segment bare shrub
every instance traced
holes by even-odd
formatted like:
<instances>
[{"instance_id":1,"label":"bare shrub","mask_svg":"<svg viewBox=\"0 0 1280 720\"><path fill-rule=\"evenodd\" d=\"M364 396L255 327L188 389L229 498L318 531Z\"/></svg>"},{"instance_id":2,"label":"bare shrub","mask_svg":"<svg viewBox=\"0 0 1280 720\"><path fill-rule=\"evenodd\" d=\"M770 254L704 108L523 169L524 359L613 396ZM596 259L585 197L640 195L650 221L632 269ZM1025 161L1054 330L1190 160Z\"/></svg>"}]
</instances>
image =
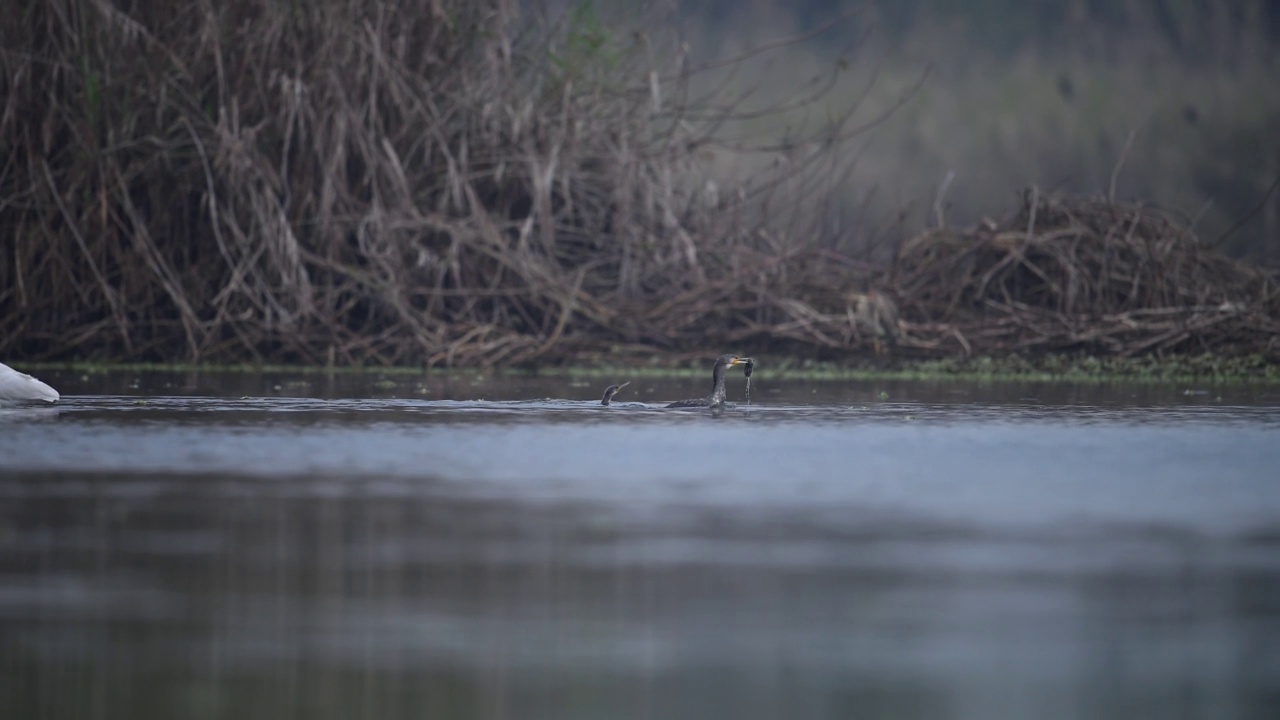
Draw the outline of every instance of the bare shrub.
<instances>
[{"instance_id":1,"label":"bare shrub","mask_svg":"<svg viewBox=\"0 0 1280 720\"><path fill-rule=\"evenodd\" d=\"M0 223L7 241L0 255L0 351L35 357L452 365L489 365L561 359L610 345L687 350L769 334L786 303L772 298L804 275L793 260L813 247L822 230L824 199L848 167L820 160L851 133L849 107L803 135L766 149L723 140L726 125L819 102L840 75L838 65L770 108L751 107L749 93L692 82L740 61L692 69L678 44L647 32L618 33L581 8L548 23L534 23L515 0L441 0L404 6L366 2L287 3L190 1L121 7L108 2L25 2L5 25L0 141L7 159L0 180ZM792 157L800 147L811 152L723 188L703 181L709 153L769 151Z\"/></svg>"}]
</instances>

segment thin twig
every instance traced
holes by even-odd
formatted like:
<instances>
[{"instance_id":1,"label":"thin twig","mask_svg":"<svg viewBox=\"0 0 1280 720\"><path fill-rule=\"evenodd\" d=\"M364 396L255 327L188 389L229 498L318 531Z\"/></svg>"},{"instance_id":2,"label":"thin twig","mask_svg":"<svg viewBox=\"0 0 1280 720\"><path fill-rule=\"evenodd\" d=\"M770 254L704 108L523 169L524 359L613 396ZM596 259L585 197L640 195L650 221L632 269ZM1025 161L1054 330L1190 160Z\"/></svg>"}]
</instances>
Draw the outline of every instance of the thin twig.
<instances>
[{"instance_id":1,"label":"thin twig","mask_svg":"<svg viewBox=\"0 0 1280 720\"><path fill-rule=\"evenodd\" d=\"M1136 131L1130 129L1117 161L1113 167L1110 176L1108 191L1108 201L1114 205L1115 199L1118 177L1125 162L1136 135Z\"/></svg>"},{"instance_id":2,"label":"thin twig","mask_svg":"<svg viewBox=\"0 0 1280 720\"><path fill-rule=\"evenodd\" d=\"M940 228L945 228L944 207L943 202L946 194L951 184L955 177L955 170L949 170L940 184L936 193L933 205L935 223L935 227Z\"/></svg>"}]
</instances>

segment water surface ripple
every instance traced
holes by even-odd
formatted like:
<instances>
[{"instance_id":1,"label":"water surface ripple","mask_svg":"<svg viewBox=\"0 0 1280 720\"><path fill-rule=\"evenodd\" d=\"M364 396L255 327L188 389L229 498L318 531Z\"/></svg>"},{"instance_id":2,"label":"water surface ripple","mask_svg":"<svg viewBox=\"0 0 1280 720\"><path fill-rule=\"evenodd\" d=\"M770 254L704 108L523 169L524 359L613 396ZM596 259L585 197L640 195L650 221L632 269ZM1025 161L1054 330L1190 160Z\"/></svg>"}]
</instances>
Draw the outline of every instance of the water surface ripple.
<instances>
[{"instance_id":1,"label":"water surface ripple","mask_svg":"<svg viewBox=\"0 0 1280 720\"><path fill-rule=\"evenodd\" d=\"M1153 397L1122 389L847 386L815 394L804 384L753 387L753 401L720 414L662 409L661 401L687 389L644 386L606 409L593 400L553 400L562 383L521 380L519 386L485 385L486 400L466 399L466 386L430 397L224 396L155 392L71 396L54 408L0 408L0 716L7 717L744 717L843 717L852 712L899 717L1273 717L1280 693L1280 402L1261 392L1181 391Z\"/></svg>"}]
</instances>

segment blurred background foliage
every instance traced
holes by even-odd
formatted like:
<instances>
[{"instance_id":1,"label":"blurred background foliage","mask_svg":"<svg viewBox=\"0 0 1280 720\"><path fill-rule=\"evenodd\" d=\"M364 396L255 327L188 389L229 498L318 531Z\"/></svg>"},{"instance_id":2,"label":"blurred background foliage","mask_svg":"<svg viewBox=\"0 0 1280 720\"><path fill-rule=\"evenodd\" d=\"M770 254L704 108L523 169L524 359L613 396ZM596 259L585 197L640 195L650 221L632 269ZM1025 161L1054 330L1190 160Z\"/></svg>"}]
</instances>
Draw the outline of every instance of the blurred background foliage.
<instances>
[{"instance_id":1,"label":"blurred background foliage","mask_svg":"<svg viewBox=\"0 0 1280 720\"><path fill-rule=\"evenodd\" d=\"M1005 212L1027 184L1052 192L1114 195L1117 200L1142 201L1185 213L1203 240L1220 243L1231 255L1280 262L1280 194L1273 189L1280 173L1280 3L1273 0L869 0L801 0L797 2L688 0L666 5L668 20L678 25L695 58L718 58L759 46L788 33L804 34L842 12L854 12L852 19L763 61L758 72L738 81L759 83L761 102L833 60L847 63L848 79L834 101L860 101L864 118L875 119L925 74L927 79L904 106L848 147L858 154L858 170L849 178L846 217L830 242L869 247L897 242L936 220L933 204L949 173L955 173L941 203L947 224L966 224ZM771 130L784 136L797 126L774 126Z\"/></svg>"}]
</instances>

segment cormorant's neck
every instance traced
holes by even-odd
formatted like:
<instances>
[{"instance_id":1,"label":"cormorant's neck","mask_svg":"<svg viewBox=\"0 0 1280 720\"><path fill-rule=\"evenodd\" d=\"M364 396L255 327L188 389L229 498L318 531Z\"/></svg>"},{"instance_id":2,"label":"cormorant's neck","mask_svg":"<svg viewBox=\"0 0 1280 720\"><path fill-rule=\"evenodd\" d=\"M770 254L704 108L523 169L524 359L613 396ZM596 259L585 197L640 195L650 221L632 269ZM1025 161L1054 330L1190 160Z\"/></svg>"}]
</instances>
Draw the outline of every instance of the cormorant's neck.
<instances>
[{"instance_id":1,"label":"cormorant's neck","mask_svg":"<svg viewBox=\"0 0 1280 720\"><path fill-rule=\"evenodd\" d=\"M722 404L726 401L725 376L726 366L722 365L716 365L713 370L713 389L710 398L710 405L716 405Z\"/></svg>"}]
</instances>

